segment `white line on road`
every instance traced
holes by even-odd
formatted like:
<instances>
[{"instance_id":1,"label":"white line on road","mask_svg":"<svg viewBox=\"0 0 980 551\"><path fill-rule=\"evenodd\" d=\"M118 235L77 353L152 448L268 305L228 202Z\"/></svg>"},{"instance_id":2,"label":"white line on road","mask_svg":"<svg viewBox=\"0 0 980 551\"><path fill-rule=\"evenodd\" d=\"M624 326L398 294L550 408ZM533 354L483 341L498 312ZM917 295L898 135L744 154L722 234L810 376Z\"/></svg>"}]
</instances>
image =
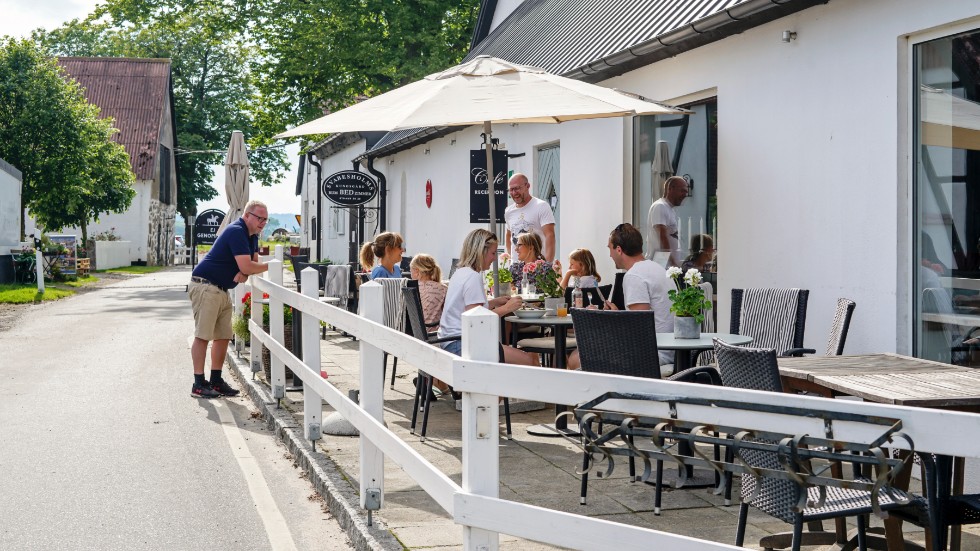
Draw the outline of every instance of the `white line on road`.
<instances>
[{"instance_id":1,"label":"white line on road","mask_svg":"<svg viewBox=\"0 0 980 551\"><path fill-rule=\"evenodd\" d=\"M225 435L248 485L249 490L274 551L296 551L297 549L288 526L272 496L263 474L256 459L247 448L246 442L230 410L221 400L212 400L219 417Z\"/></svg>"}]
</instances>

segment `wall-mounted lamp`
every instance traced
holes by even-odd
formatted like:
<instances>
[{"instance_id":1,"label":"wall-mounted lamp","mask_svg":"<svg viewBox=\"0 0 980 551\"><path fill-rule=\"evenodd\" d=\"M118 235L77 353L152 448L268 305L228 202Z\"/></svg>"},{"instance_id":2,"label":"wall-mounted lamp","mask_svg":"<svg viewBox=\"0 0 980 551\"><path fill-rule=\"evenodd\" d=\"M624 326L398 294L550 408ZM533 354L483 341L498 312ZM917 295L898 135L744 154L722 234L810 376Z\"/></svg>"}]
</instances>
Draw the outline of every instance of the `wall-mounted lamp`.
<instances>
[{"instance_id":1,"label":"wall-mounted lamp","mask_svg":"<svg viewBox=\"0 0 980 551\"><path fill-rule=\"evenodd\" d=\"M430 153L430 147L429 149L428 147L424 149L424 153L425 155L429 155Z\"/></svg>"},{"instance_id":2,"label":"wall-mounted lamp","mask_svg":"<svg viewBox=\"0 0 980 551\"><path fill-rule=\"evenodd\" d=\"M456 140L454 137L452 140L451 138L451 142L450 145L453 146L456 144Z\"/></svg>"},{"instance_id":3,"label":"wall-mounted lamp","mask_svg":"<svg viewBox=\"0 0 980 551\"><path fill-rule=\"evenodd\" d=\"M388 160L389 165L394 164L395 160L394 158L389 158L389 162Z\"/></svg>"},{"instance_id":4,"label":"wall-mounted lamp","mask_svg":"<svg viewBox=\"0 0 980 551\"><path fill-rule=\"evenodd\" d=\"M782 32L782 36L781 40L785 43L789 43L792 41L797 39L797 33L794 31L786 30Z\"/></svg>"}]
</instances>

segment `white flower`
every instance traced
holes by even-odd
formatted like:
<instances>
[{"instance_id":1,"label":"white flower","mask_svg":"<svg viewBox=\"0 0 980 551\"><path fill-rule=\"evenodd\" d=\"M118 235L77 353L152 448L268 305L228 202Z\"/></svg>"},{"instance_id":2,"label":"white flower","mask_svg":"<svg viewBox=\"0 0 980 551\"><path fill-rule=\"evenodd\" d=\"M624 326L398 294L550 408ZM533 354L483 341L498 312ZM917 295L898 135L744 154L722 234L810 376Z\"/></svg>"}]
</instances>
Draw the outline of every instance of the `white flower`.
<instances>
[{"instance_id":1,"label":"white flower","mask_svg":"<svg viewBox=\"0 0 980 551\"><path fill-rule=\"evenodd\" d=\"M702 278L700 273L696 268L691 268L685 273L684 279L687 284L691 286L696 286L701 282ZM680 272L680 269L677 270Z\"/></svg>"},{"instance_id":2,"label":"white flower","mask_svg":"<svg viewBox=\"0 0 980 551\"><path fill-rule=\"evenodd\" d=\"M666 275L668 279L675 279L680 276L682 272L681 268L675 266L667 269Z\"/></svg>"}]
</instances>

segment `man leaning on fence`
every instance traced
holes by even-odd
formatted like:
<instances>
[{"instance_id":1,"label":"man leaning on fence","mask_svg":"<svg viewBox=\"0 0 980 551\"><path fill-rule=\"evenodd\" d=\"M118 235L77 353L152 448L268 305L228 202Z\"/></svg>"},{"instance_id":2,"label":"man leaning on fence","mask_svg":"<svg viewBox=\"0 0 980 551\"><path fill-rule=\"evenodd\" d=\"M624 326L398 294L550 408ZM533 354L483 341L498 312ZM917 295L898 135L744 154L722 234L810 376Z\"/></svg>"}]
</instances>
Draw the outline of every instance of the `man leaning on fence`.
<instances>
[{"instance_id":1,"label":"man leaning on fence","mask_svg":"<svg viewBox=\"0 0 980 551\"><path fill-rule=\"evenodd\" d=\"M216 240L209 252L193 271L189 291L195 323L194 341L191 350L194 373L193 396L204 398L238 395L239 391L231 387L222 379L221 374L228 346L232 336L232 304L227 291L246 281L248 276L265 272L269 267L258 260L258 236L268 220L268 210L264 203L252 200L246 206L240 219L226 227ZM206 381L204 375L205 358L209 341L213 342L211 349L211 368L210 381Z\"/></svg>"}]
</instances>

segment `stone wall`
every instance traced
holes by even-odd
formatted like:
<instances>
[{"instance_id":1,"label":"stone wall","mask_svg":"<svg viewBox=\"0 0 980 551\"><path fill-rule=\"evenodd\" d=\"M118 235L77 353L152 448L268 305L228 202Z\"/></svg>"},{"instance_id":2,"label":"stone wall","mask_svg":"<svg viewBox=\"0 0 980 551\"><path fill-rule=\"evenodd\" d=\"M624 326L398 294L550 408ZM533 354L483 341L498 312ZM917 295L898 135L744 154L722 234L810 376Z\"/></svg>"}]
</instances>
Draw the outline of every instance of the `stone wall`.
<instances>
[{"instance_id":1,"label":"stone wall","mask_svg":"<svg viewBox=\"0 0 980 551\"><path fill-rule=\"evenodd\" d=\"M176 206L162 203L156 199L151 199L150 204L146 261L148 265L159 265L164 266L173 264L174 252L174 238Z\"/></svg>"}]
</instances>

